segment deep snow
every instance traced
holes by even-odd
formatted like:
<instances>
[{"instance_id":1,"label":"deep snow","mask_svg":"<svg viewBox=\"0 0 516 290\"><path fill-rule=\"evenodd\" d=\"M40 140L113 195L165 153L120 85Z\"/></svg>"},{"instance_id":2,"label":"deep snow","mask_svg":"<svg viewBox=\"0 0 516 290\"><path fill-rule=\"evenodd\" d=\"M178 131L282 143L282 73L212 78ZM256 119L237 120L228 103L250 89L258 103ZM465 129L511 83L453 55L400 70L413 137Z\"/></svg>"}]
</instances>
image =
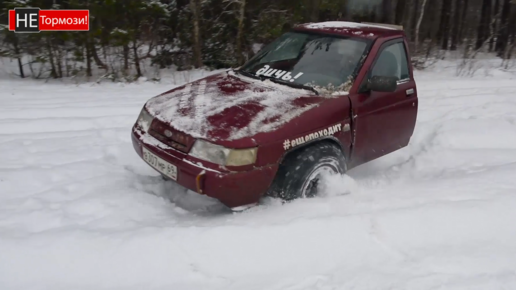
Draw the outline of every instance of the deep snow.
<instances>
[{"instance_id":1,"label":"deep snow","mask_svg":"<svg viewBox=\"0 0 516 290\"><path fill-rule=\"evenodd\" d=\"M0 289L246 289L291 290L314 289L516 289L516 87L514 74L494 70L491 75L468 78L453 78L453 69L417 73L420 107L417 126L409 147L350 171L347 177L328 179L326 196L284 204L266 198L264 205L239 214L229 213L216 202L185 191L163 180L134 153L129 137L130 129L146 100L173 87L166 83L75 85L3 78L0 84Z\"/></svg>"}]
</instances>

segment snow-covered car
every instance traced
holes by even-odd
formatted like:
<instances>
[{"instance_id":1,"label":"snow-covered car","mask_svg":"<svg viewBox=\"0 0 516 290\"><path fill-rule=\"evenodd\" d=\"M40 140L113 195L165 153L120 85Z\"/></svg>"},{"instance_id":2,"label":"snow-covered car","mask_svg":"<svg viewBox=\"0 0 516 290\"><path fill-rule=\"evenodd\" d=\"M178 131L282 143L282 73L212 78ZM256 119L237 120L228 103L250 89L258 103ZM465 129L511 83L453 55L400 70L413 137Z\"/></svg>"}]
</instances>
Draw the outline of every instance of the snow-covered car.
<instances>
[{"instance_id":1,"label":"snow-covered car","mask_svg":"<svg viewBox=\"0 0 516 290\"><path fill-rule=\"evenodd\" d=\"M132 131L132 138L135 150L144 160L164 176L191 190L217 199L229 207L235 209L255 204L266 194L287 200L315 196L320 189L319 180L324 173L340 173L406 146L414 131L418 107L417 91L403 30L389 26L344 22L324 22L299 25L264 48L240 68L213 75L171 90L149 100L142 110Z\"/></svg>"}]
</instances>

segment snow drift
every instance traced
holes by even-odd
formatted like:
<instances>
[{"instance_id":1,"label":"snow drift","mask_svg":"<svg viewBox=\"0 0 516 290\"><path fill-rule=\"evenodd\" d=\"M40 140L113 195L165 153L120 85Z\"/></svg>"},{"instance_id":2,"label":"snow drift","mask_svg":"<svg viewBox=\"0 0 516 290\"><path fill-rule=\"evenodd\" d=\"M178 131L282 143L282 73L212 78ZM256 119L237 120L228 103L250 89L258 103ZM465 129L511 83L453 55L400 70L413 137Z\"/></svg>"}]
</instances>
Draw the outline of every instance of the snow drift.
<instances>
[{"instance_id":1,"label":"snow drift","mask_svg":"<svg viewBox=\"0 0 516 290\"><path fill-rule=\"evenodd\" d=\"M0 289L271 289L511 289L516 288L516 154L516 90L513 73L496 71L496 76L460 80L441 70L416 74L420 95L420 110L417 126L409 147L349 172L348 176L332 178L326 182L327 192L324 196L282 205L277 200L265 199L262 206L240 214L230 214L216 202L185 191L163 180L133 152L130 142L130 129L144 103L151 97L172 88L166 84L95 85L85 84L77 86L33 81L0 80L0 255Z\"/></svg>"}]
</instances>

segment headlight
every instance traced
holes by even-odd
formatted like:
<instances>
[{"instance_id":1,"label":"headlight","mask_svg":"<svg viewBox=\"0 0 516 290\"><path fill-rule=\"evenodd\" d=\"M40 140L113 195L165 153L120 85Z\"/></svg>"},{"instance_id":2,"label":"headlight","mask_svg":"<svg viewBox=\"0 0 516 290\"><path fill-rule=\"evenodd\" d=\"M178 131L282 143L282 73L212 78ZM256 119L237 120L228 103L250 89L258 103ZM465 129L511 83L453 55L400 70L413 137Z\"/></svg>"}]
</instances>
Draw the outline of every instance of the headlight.
<instances>
[{"instance_id":1,"label":"headlight","mask_svg":"<svg viewBox=\"0 0 516 290\"><path fill-rule=\"evenodd\" d=\"M214 144L201 140L197 140L191 150L190 155L197 158L218 164L222 165L233 166L241 166L245 165L254 164L256 160L257 152L257 148L241 149L229 149L219 145Z\"/></svg>"},{"instance_id":2,"label":"headlight","mask_svg":"<svg viewBox=\"0 0 516 290\"><path fill-rule=\"evenodd\" d=\"M139 116L137 120L137 123L141 129L145 132L148 132L149 129L153 120L153 116L148 112L146 111L145 106L141 111Z\"/></svg>"}]
</instances>

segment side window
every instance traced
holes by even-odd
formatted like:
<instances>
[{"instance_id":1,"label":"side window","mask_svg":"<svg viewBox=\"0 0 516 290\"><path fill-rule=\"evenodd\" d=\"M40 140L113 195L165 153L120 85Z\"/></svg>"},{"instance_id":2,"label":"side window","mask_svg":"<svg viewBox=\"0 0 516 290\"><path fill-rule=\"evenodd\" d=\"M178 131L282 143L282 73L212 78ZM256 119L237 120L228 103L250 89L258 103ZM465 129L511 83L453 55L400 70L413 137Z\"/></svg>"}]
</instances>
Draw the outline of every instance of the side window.
<instances>
[{"instance_id":1,"label":"side window","mask_svg":"<svg viewBox=\"0 0 516 290\"><path fill-rule=\"evenodd\" d=\"M410 78L406 51L403 42L399 42L388 46L383 49L374 66L371 71L370 76L383 76L396 77L400 80L404 80Z\"/></svg>"}]
</instances>

